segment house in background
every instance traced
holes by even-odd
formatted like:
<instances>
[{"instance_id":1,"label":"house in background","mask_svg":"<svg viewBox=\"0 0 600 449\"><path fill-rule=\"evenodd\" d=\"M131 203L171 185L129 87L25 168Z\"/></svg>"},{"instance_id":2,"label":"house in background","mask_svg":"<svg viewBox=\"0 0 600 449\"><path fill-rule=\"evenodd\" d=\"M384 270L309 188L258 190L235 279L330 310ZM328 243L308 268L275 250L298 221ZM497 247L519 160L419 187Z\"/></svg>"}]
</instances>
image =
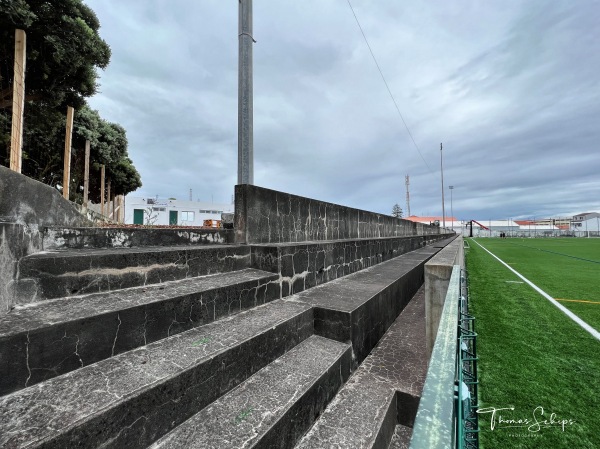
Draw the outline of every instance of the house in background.
<instances>
[{"instance_id":1,"label":"house in background","mask_svg":"<svg viewBox=\"0 0 600 449\"><path fill-rule=\"evenodd\" d=\"M173 199L147 198L127 196L125 202L125 224L132 224L157 225L172 225L198 227L203 226L204 220L221 220L221 214L226 213L233 213L234 209L234 204L205 202L199 201L185 201Z\"/></svg>"},{"instance_id":2,"label":"house in background","mask_svg":"<svg viewBox=\"0 0 600 449\"><path fill-rule=\"evenodd\" d=\"M594 232L596 233L600 231L600 213L596 212L591 212L589 213L583 213L573 216L571 223L571 228L573 231Z\"/></svg>"}]
</instances>

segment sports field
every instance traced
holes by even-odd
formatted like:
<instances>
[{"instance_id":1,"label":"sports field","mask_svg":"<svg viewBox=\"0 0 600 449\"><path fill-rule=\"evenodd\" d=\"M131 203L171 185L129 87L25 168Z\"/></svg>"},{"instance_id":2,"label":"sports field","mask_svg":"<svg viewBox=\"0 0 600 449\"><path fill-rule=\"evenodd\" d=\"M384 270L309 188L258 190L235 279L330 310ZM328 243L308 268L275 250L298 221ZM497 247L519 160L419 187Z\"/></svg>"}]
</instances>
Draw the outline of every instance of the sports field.
<instances>
[{"instance_id":1,"label":"sports field","mask_svg":"<svg viewBox=\"0 0 600 449\"><path fill-rule=\"evenodd\" d=\"M599 448L600 444L600 342L478 245L482 245L566 307L596 330L600 330L600 239L567 238L545 239L468 239L471 248L466 252L472 312L475 316L478 336L481 448Z\"/></svg>"}]
</instances>

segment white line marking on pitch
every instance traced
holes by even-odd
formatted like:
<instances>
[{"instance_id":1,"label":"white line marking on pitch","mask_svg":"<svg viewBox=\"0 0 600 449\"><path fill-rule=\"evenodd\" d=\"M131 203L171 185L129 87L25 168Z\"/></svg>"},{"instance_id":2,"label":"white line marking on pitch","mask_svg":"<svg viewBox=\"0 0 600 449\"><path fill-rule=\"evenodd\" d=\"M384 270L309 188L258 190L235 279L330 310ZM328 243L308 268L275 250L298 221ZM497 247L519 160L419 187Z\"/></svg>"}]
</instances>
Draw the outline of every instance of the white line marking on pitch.
<instances>
[{"instance_id":1,"label":"white line marking on pitch","mask_svg":"<svg viewBox=\"0 0 600 449\"><path fill-rule=\"evenodd\" d=\"M581 327L589 333L595 338L600 341L600 333L588 324L545 292L526 278L511 267L506 263L491 252L477 241L473 240L474 242L515 274L540 294L543 296Z\"/></svg>"}]
</instances>

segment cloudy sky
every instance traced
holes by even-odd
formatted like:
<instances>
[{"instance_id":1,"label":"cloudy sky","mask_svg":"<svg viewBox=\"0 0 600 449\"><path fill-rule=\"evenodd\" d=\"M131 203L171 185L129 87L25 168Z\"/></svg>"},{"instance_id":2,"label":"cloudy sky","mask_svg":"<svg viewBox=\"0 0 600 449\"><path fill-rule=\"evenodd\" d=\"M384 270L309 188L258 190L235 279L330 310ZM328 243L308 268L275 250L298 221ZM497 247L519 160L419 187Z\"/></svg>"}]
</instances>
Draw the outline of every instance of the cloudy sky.
<instances>
[{"instance_id":1,"label":"cloudy sky","mask_svg":"<svg viewBox=\"0 0 600 449\"><path fill-rule=\"evenodd\" d=\"M390 213L395 202L406 208L405 174L410 175L411 215L441 215L440 142L443 146L446 214L451 214L449 185L454 185L452 209L458 219L558 216L600 209L600 0L474 0L446 1L350 0L415 142L415 146L401 120L358 27L347 0L254 0L254 180L256 185L372 211ZM112 61L100 77L100 92L89 102L105 119L122 124L127 130L130 155L141 174L144 186L134 195L187 198L191 187L194 199L230 202L237 176L237 84L238 2L233 0L86 0L101 19L101 35L112 48Z\"/></svg>"}]
</instances>

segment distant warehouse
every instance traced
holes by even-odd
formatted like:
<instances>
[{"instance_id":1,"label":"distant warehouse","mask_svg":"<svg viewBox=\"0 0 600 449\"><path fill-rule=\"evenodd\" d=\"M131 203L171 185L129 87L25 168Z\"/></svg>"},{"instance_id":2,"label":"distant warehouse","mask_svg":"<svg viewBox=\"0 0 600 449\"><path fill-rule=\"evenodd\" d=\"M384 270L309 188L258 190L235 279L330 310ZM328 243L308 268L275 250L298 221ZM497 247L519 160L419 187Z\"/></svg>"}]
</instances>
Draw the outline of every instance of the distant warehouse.
<instances>
[{"instance_id":1,"label":"distant warehouse","mask_svg":"<svg viewBox=\"0 0 600 449\"><path fill-rule=\"evenodd\" d=\"M203 226L204 220L221 220L221 214L226 213L233 213L234 209L234 204L205 202L199 201L185 201L173 199L147 198L126 196L125 205L125 224L192 226L197 227Z\"/></svg>"}]
</instances>

